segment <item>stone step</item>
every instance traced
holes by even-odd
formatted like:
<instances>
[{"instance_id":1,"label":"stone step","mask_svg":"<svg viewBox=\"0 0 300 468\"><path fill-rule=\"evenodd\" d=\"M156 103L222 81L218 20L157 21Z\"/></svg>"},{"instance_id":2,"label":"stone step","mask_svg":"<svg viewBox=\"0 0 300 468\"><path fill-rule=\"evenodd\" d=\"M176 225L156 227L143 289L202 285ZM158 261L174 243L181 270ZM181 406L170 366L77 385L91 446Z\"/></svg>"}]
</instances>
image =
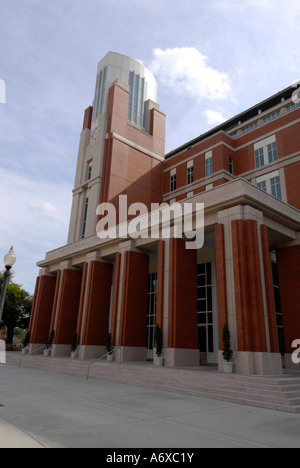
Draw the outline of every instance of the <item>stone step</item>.
<instances>
[{"instance_id":1,"label":"stone step","mask_svg":"<svg viewBox=\"0 0 300 468\"><path fill-rule=\"evenodd\" d=\"M300 413L300 377L286 375L280 376L248 376L236 374L226 374L220 373L215 370L192 369L177 369L164 367L158 368L151 364L127 364L109 363L105 361L93 362L68 358L36 356L22 356L16 353L7 353L7 365L59 373L63 373L86 378L110 381L122 384L133 385L160 390L225 401L240 404L296 413Z\"/></svg>"}]
</instances>

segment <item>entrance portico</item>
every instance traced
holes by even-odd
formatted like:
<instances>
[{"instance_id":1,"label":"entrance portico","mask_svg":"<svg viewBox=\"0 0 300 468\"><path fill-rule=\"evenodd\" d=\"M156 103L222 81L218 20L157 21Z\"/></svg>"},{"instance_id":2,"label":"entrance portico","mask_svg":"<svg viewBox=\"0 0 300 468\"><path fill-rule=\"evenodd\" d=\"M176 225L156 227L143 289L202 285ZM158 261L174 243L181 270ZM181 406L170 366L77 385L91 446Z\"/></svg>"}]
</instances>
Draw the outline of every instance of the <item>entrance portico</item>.
<instances>
[{"instance_id":1,"label":"entrance portico","mask_svg":"<svg viewBox=\"0 0 300 468\"><path fill-rule=\"evenodd\" d=\"M185 240L175 238L155 240L151 239L100 240L95 236L78 243L76 257L68 246L48 254L41 266L45 268L37 284L37 292L31 324L32 344L41 343L42 315L45 329L51 324L48 333L44 332L43 339L49 333L53 324L56 330L53 354L69 352L71 334L78 328L80 358L93 358L105 353L106 332L111 331L114 345L119 347L116 358L125 361L141 361L150 357L152 349L149 327L157 323L161 326L163 334L163 353L166 366L190 366L208 363L222 363L222 327L227 322L230 327L236 372L265 374L282 372L281 356L278 349L278 326L275 315L270 252L277 246L279 261L283 263L282 247L287 241L292 249L297 237L292 225L297 226L297 211L290 207L284 212L284 223L280 222L281 201L273 199L273 209L264 210L263 198L270 195L259 193L261 200L257 201L257 188L240 179L231 183L231 191L221 186L207 194L198 195L195 199L205 203L205 242L202 249L190 250L185 248ZM224 203L224 193L237 194L240 204L233 204L231 199ZM149 274L156 283L155 290L149 290ZM66 300L67 290L72 291L72 305ZM146 321L150 318L149 308L155 305L151 323ZM47 322L45 310L51 311L52 306L51 320ZM62 329L62 318L69 316ZM57 269L57 265L64 265L63 269Z\"/></svg>"}]
</instances>

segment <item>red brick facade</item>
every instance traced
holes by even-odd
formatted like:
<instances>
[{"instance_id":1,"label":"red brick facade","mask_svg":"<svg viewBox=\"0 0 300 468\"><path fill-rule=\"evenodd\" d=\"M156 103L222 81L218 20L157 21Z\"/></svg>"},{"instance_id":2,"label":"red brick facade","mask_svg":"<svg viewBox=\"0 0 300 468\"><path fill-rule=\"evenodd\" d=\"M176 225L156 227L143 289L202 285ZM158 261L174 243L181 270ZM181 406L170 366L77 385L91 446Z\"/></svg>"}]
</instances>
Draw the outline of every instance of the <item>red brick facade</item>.
<instances>
[{"instance_id":1,"label":"red brick facade","mask_svg":"<svg viewBox=\"0 0 300 468\"><path fill-rule=\"evenodd\" d=\"M166 361L170 363L170 350L176 350L187 356L191 350L197 352L200 348L198 330L202 327L209 343L207 355L216 364L218 350L222 350L222 329L229 322L237 368L242 369L244 356L257 363L249 366L253 372L261 369L258 359L265 363L265 356L278 357L278 328L281 324L276 321L274 288L271 261L277 261L284 336L287 353L291 352L291 341L299 339L300 269L300 197L299 186L300 164L300 109L291 104L292 90L288 89L164 156L165 116L153 103L148 104L148 131L128 121L129 90L127 85L117 82L109 88L106 117L99 121L103 127L103 164L94 181L101 179L101 188L93 199L95 204L111 202L118 208L119 195L127 195L128 205L137 202L145 204L150 211L151 203L193 202L205 204L205 244L199 251L186 249L185 239L172 238L99 240L95 232L86 238L78 235L74 242L48 255L40 264L47 274L38 278L30 327L32 344L43 343L55 328L55 344L69 347L74 331L78 333L80 347L104 347L108 330L112 335L113 344L123 349L145 348L147 333L156 322L163 331L163 345ZM92 136L93 107L89 107L85 113L81 143L83 166L94 164L96 141ZM79 183L75 191L84 202L92 191L94 182L83 178L83 183L77 173ZM205 265L206 276L197 272L197 265ZM149 287L149 274L157 274L155 278ZM80 205L75 205L76 213L80 213Z\"/></svg>"},{"instance_id":2,"label":"red brick facade","mask_svg":"<svg viewBox=\"0 0 300 468\"><path fill-rule=\"evenodd\" d=\"M290 247L278 249L277 253L278 269L278 273L279 277L281 298L282 298L281 304L283 316L286 352L291 353L295 350L290 347L294 340L299 339L300 329L300 314L299 310L300 306L300 245L295 247Z\"/></svg>"}]
</instances>

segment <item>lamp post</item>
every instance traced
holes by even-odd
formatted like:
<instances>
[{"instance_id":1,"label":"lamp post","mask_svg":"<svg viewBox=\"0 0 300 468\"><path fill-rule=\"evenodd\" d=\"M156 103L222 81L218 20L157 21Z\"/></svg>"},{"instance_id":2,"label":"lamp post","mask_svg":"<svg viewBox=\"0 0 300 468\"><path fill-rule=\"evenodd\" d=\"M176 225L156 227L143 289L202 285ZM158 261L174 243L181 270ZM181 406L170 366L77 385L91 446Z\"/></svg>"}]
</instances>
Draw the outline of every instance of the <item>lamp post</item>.
<instances>
[{"instance_id":1,"label":"lamp post","mask_svg":"<svg viewBox=\"0 0 300 468\"><path fill-rule=\"evenodd\" d=\"M0 297L0 323L1 323L6 293L8 282L9 277L10 275L10 271L16 260L16 257L13 251L13 247L11 247L10 251L5 255L4 259L4 263L6 270L4 274L3 284Z\"/></svg>"}]
</instances>

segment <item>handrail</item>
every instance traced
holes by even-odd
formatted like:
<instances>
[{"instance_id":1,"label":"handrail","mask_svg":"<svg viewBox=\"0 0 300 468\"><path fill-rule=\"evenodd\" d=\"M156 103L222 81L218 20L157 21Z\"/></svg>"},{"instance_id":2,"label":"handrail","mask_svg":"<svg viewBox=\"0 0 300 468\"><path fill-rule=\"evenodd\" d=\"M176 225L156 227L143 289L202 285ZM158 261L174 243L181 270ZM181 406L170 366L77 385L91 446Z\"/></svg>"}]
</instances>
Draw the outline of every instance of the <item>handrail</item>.
<instances>
[{"instance_id":1,"label":"handrail","mask_svg":"<svg viewBox=\"0 0 300 468\"><path fill-rule=\"evenodd\" d=\"M112 351L108 352L96 360L92 361L91 360L88 364L87 375L87 380L89 380L89 375L90 367L91 365L96 363L103 359L110 354L111 354L116 350L121 348L120 346L116 346L114 347L113 347Z\"/></svg>"},{"instance_id":2,"label":"handrail","mask_svg":"<svg viewBox=\"0 0 300 468\"><path fill-rule=\"evenodd\" d=\"M45 345L42 345L42 346L34 350L27 354L23 355L21 355L18 368L21 368L21 363L23 358L29 356L34 353L38 351L43 348L45 348Z\"/></svg>"}]
</instances>

